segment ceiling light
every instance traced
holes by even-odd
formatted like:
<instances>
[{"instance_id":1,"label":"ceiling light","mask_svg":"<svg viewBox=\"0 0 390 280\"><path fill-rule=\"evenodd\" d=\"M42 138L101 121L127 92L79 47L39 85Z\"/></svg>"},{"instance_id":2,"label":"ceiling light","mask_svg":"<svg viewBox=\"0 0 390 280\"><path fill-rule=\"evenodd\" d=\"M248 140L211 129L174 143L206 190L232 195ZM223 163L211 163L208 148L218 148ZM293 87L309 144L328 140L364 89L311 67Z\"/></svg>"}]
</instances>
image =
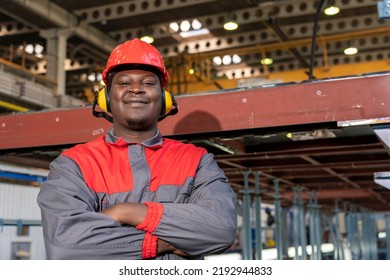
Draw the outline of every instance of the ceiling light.
<instances>
[{"instance_id":1,"label":"ceiling light","mask_svg":"<svg viewBox=\"0 0 390 280\"><path fill-rule=\"evenodd\" d=\"M265 66L270 65L273 63L273 59L268 57L261 59L261 64L263 65L267 65Z\"/></svg>"},{"instance_id":2,"label":"ceiling light","mask_svg":"<svg viewBox=\"0 0 390 280\"><path fill-rule=\"evenodd\" d=\"M224 27L224 29L229 31L236 30L238 28L238 24L235 22L231 20L229 20L229 21L225 23L223 27Z\"/></svg>"},{"instance_id":3,"label":"ceiling light","mask_svg":"<svg viewBox=\"0 0 390 280\"><path fill-rule=\"evenodd\" d=\"M218 66L222 64L222 60L221 57L217 56L213 58L213 60L214 64L218 65Z\"/></svg>"},{"instance_id":4,"label":"ceiling light","mask_svg":"<svg viewBox=\"0 0 390 280\"><path fill-rule=\"evenodd\" d=\"M196 19L195 18L192 22L192 27L194 30L198 30L202 28L202 25L200 21Z\"/></svg>"},{"instance_id":5,"label":"ceiling light","mask_svg":"<svg viewBox=\"0 0 390 280\"><path fill-rule=\"evenodd\" d=\"M340 12L340 8L335 5L335 0L328 0L327 6L324 10L324 12L326 15L331 16L338 14Z\"/></svg>"},{"instance_id":6,"label":"ceiling light","mask_svg":"<svg viewBox=\"0 0 390 280\"><path fill-rule=\"evenodd\" d=\"M34 46L31 44L29 44L25 46L25 52L30 53L28 54L32 54L34 51Z\"/></svg>"},{"instance_id":7,"label":"ceiling light","mask_svg":"<svg viewBox=\"0 0 390 280\"><path fill-rule=\"evenodd\" d=\"M357 53L358 53L358 49L356 47L352 46L349 46L351 47L347 47L344 51L344 54L347 55L353 55Z\"/></svg>"},{"instance_id":8,"label":"ceiling light","mask_svg":"<svg viewBox=\"0 0 390 280\"><path fill-rule=\"evenodd\" d=\"M190 22L187 20L185 20L181 22L180 25L180 30L184 32L186 32L190 30L191 26Z\"/></svg>"},{"instance_id":9,"label":"ceiling light","mask_svg":"<svg viewBox=\"0 0 390 280\"><path fill-rule=\"evenodd\" d=\"M179 26L177 22L173 22L169 24L170 30L171 28L174 32L178 32L179 30Z\"/></svg>"},{"instance_id":10,"label":"ceiling light","mask_svg":"<svg viewBox=\"0 0 390 280\"><path fill-rule=\"evenodd\" d=\"M232 60L230 55L224 55L222 59L222 63L225 65L227 65L231 64L231 62Z\"/></svg>"},{"instance_id":11,"label":"ceiling light","mask_svg":"<svg viewBox=\"0 0 390 280\"><path fill-rule=\"evenodd\" d=\"M338 14L340 12L340 8L339 8L336 6L332 6L334 5L327 7L324 11L325 14L329 16L332 16Z\"/></svg>"},{"instance_id":12,"label":"ceiling light","mask_svg":"<svg viewBox=\"0 0 390 280\"><path fill-rule=\"evenodd\" d=\"M35 48L33 49L35 49L35 53L38 54L42 54L42 53L44 49L44 47L43 46L39 44L35 44Z\"/></svg>"},{"instance_id":13,"label":"ceiling light","mask_svg":"<svg viewBox=\"0 0 390 280\"><path fill-rule=\"evenodd\" d=\"M143 35L140 39L140 40L150 44L154 42L154 38L150 36L146 35L144 37Z\"/></svg>"},{"instance_id":14,"label":"ceiling light","mask_svg":"<svg viewBox=\"0 0 390 280\"><path fill-rule=\"evenodd\" d=\"M184 32L180 32L180 36L183 38L186 38L199 36L206 35L210 33L208 29L207 28L203 28L198 30L193 30Z\"/></svg>"},{"instance_id":15,"label":"ceiling light","mask_svg":"<svg viewBox=\"0 0 390 280\"><path fill-rule=\"evenodd\" d=\"M96 81L96 77L95 73L90 73L92 74L89 74L87 78L88 80L94 82L92 81Z\"/></svg>"},{"instance_id":16,"label":"ceiling light","mask_svg":"<svg viewBox=\"0 0 390 280\"><path fill-rule=\"evenodd\" d=\"M234 64L237 64L241 62L241 57L239 55L235 54L232 56L232 60Z\"/></svg>"},{"instance_id":17,"label":"ceiling light","mask_svg":"<svg viewBox=\"0 0 390 280\"><path fill-rule=\"evenodd\" d=\"M102 73L98 72L100 73L97 73L97 79L98 81L102 81Z\"/></svg>"}]
</instances>

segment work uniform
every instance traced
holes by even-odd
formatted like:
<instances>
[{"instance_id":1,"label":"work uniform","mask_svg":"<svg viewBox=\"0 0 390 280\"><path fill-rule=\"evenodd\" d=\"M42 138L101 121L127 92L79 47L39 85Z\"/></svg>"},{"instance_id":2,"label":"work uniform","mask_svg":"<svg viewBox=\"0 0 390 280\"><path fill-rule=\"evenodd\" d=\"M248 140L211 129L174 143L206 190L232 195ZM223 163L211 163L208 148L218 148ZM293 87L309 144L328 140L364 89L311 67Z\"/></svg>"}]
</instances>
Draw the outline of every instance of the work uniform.
<instances>
[{"instance_id":1,"label":"work uniform","mask_svg":"<svg viewBox=\"0 0 390 280\"><path fill-rule=\"evenodd\" d=\"M157 240L161 239L197 259L202 259L205 254L221 253L228 249L235 240L237 223L236 195L232 190L223 172L218 166L212 155L202 148L172 140L163 138L159 132L152 138L139 144L126 142L123 138L116 138L111 128L106 135L87 143L78 145L62 153L51 165L48 180L43 183L38 198L38 203L41 209L46 250L49 259L182 259L174 254L156 255ZM149 207L144 221L136 227L122 225L110 217L99 212L117 203L124 202L144 203Z\"/></svg>"}]
</instances>

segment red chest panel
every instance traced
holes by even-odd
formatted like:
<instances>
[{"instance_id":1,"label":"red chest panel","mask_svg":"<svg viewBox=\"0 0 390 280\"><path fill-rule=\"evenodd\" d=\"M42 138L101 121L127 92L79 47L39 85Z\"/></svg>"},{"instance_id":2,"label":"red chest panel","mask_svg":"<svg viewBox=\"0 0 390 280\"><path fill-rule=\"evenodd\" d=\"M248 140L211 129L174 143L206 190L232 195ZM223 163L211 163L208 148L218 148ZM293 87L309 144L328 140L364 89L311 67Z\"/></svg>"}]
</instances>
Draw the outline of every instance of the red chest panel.
<instances>
[{"instance_id":1,"label":"red chest panel","mask_svg":"<svg viewBox=\"0 0 390 280\"><path fill-rule=\"evenodd\" d=\"M74 160L79 166L87 185L96 192L104 192L110 194L130 191L134 189L133 177L133 173L131 169L127 144L120 140L114 144L106 143L103 136L86 144L78 145L64 152L63 155L67 156ZM174 185L181 186L188 177L194 177L201 157L207 152L204 149L169 139L164 139L163 145L157 148L155 147L151 148L145 147L145 156L150 172L150 184L149 191L156 191L162 185Z\"/></svg>"}]
</instances>

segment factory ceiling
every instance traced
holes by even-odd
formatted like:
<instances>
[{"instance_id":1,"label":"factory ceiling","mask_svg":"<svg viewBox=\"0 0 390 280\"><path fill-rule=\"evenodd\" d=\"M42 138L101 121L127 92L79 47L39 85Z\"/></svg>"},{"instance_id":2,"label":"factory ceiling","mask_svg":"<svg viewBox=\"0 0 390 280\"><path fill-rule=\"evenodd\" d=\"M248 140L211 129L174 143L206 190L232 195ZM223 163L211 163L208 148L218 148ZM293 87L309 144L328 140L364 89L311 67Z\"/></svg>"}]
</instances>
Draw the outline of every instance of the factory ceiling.
<instances>
[{"instance_id":1,"label":"factory ceiling","mask_svg":"<svg viewBox=\"0 0 390 280\"><path fill-rule=\"evenodd\" d=\"M309 1L301 0L244 0L240 1L220 0L156 0L152 1L138 0L127 1L119 0L96 0L92 1L60 0L25 1L20 0L0 0L0 50L2 61L15 63L40 76L47 75L47 61L59 54L47 49L47 39L61 34L67 38L66 59L66 94L91 102L94 91L99 87L100 73L104 68L108 54L116 45L129 39L146 35L155 37L153 43L162 53L165 58L171 75L170 88L173 94L183 94L196 91L215 90L237 87L238 83L223 84L224 79L244 81L254 77L256 83L281 82L330 77L368 72L383 71L381 61L390 59L390 24L379 12L377 0L364 0ZM333 2L341 11L333 16L326 16L322 11ZM226 31L222 25L230 19L238 24L237 30ZM347 57L343 52L345 48L352 45L358 47L358 53ZM260 63L263 58L271 58L274 62L267 67ZM336 72L336 66L351 65ZM355 63L370 63L356 68ZM199 34L189 38L185 34ZM196 83L202 83L197 87L191 86ZM191 75L187 74L190 70L194 71Z\"/></svg>"}]
</instances>

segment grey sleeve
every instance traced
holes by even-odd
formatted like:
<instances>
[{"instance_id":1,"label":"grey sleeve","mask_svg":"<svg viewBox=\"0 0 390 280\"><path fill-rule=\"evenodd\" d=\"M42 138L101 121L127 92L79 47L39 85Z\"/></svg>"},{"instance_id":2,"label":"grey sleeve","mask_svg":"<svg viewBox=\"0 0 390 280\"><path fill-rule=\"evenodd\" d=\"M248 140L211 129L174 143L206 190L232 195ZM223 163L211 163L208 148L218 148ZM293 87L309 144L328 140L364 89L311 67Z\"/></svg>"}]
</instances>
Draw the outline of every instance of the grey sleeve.
<instances>
[{"instance_id":1,"label":"grey sleeve","mask_svg":"<svg viewBox=\"0 0 390 280\"><path fill-rule=\"evenodd\" d=\"M184 204L170 203L164 203L164 213L160 222L153 234L162 239L168 242L177 248L194 256L225 252L232 245L236 237L237 223L237 198L235 193L230 186L226 177L215 161L212 154L207 154L203 156L199 165L190 196L189 202Z\"/></svg>"},{"instance_id":2,"label":"grey sleeve","mask_svg":"<svg viewBox=\"0 0 390 280\"><path fill-rule=\"evenodd\" d=\"M39 206L41 210L44 238L48 259L141 259L142 251L142 243L145 233L132 227L126 227L122 226L106 215L99 213L97 197L93 191L87 187L84 181L79 168L76 163L66 156L61 156L51 163L49 177L42 185L37 200Z\"/></svg>"}]
</instances>

